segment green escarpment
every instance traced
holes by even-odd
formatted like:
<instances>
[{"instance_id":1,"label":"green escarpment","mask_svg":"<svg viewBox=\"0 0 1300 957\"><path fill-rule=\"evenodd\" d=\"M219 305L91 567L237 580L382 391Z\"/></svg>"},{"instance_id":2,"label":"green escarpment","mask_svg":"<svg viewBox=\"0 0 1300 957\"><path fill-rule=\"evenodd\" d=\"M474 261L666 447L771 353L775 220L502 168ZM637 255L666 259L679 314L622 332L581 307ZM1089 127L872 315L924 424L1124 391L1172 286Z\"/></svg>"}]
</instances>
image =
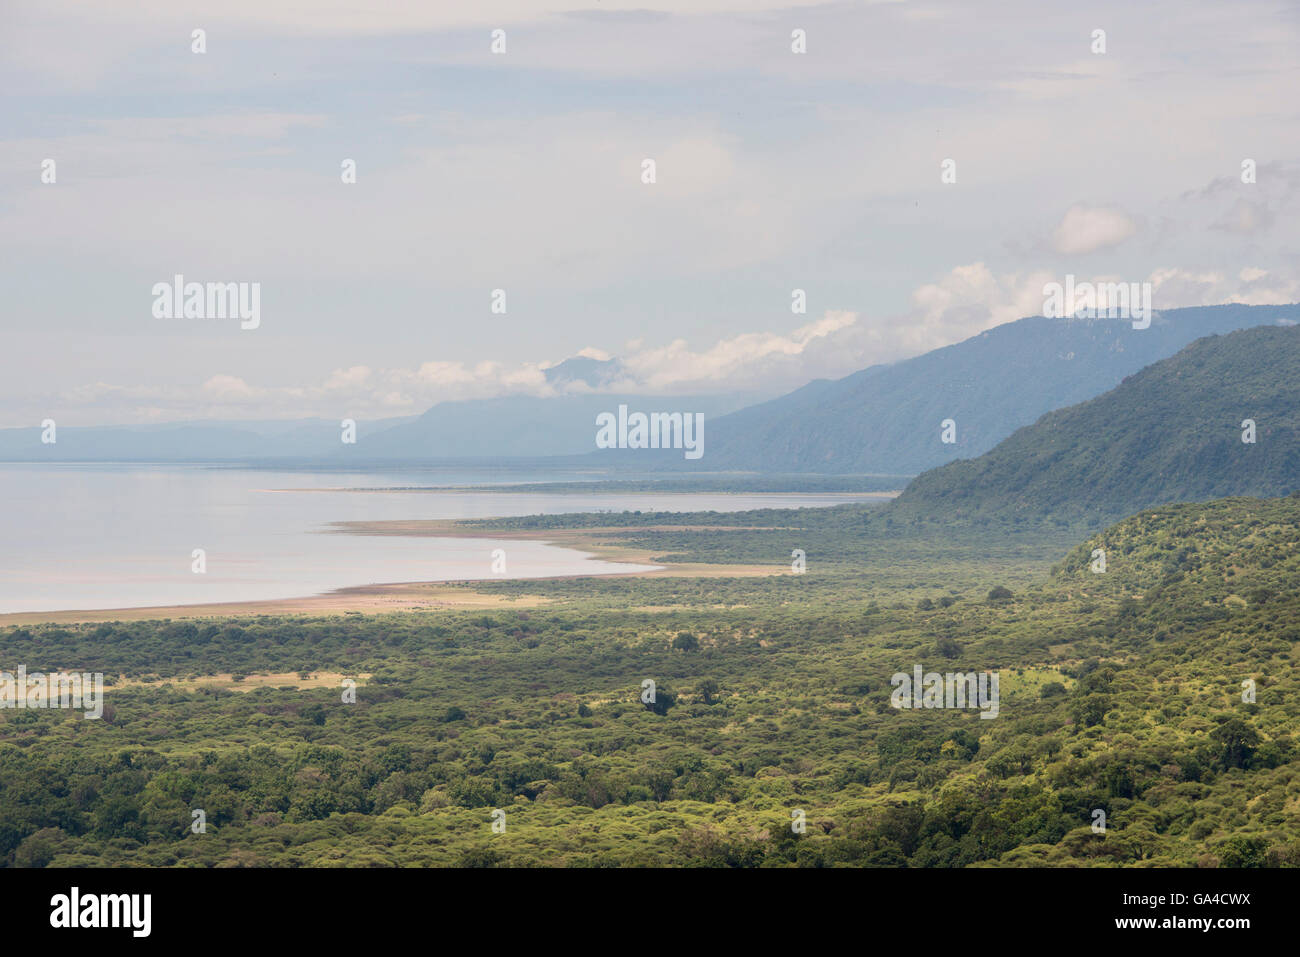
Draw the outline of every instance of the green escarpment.
<instances>
[{"instance_id":1,"label":"green escarpment","mask_svg":"<svg viewBox=\"0 0 1300 957\"><path fill-rule=\"evenodd\" d=\"M1051 518L1100 526L1153 505L1240 495L1273 496L1286 494L1300 486L1300 327L1262 327L1201 339L1171 357L1147 367L1100 397L1043 416L978 458L956 462L918 476L887 509L896 516L942 516L947 519L1039 520ZM1254 423L1254 442L1245 443L1246 419Z\"/></svg>"}]
</instances>

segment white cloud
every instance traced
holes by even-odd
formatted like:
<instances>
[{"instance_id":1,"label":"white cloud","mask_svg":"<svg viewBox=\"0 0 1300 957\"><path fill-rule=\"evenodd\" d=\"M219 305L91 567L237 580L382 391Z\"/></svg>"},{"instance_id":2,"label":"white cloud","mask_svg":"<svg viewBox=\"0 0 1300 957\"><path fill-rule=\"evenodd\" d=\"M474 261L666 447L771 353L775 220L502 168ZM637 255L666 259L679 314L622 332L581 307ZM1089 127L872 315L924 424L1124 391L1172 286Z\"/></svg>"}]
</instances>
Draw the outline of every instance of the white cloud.
<instances>
[{"instance_id":1,"label":"white cloud","mask_svg":"<svg viewBox=\"0 0 1300 957\"><path fill-rule=\"evenodd\" d=\"M625 375L596 391L655 394L732 391L785 392L815 378L836 378L878 363L895 361L966 339L996 325L1041 313L1044 284L1061 278L1043 270L998 275L983 262L962 265L913 291L911 309L896 315L868 315L835 309L786 333L756 332L723 338L696 350L682 337L656 347L633 341L621 359ZM361 365L333 370L318 385L260 385L226 372L211 376L196 390L179 386L120 386L99 382L66 391L55 403L88 423L110 421L161 421L170 418L285 418L334 415L341 406L360 418L420 413L440 401L523 395L545 397L587 389L582 385L553 388L543 373L557 361L513 364L491 359L474 362L431 360L410 368L379 369ZM1234 271L1160 268L1148 275L1156 310L1236 302L1252 305L1300 301L1300 275L1246 265ZM1076 278L1080 282L1133 281L1135 277L1096 275ZM612 358L604 349L584 348L576 354L599 359Z\"/></svg>"},{"instance_id":2,"label":"white cloud","mask_svg":"<svg viewBox=\"0 0 1300 957\"><path fill-rule=\"evenodd\" d=\"M215 401L235 402L247 400L257 401L270 394L270 390L254 388L240 377L222 374L211 377L202 384L202 391L206 398Z\"/></svg>"},{"instance_id":3,"label":"white cloud","mask_svg":"<svg viewBox=\"0 0 1300 957\"><path fill-rule=\"evenodd\" d=\"M1135 234L1139 226L1126 214L1117 208L1076 204L1068 210L1052 235L1052 248L1057 252L1068 255L1085 254L1118 245Z\"/></svg>"},{"instance_id":4,"label":"white cloud","mask_svg":"<svg viewBox=\"0 0 1300 957\"><path fill-rule=\"evenodd\" d=\"M1246 266L1233 275L1227 270L1188 270L1172 267L1155 270L1148 278L1153 287L1153 304L1157 310L1188 306L1239 303L1250 305L1282 304L1300 301L1300 276L1293 271L1289 274Z\"/></svg>"},{"instance_id":5,"label":"white cloud","mask_svg":"<svg viewBox=\"0 0 1300 957\"><path fill-rule=\"evenodd\" d=\"M772 381L788 381L793 370L798 378L807 377L801 359L811 345L853 325L857 320L856 315L846 312L829 312L821 318L798 328L787 335L768 333L749 333L719 341L702 351L693 351L685 339L678 339L662 347L649 349L625 358L623 363L632 378L623 387L634 387L639 384L653 392L706 390L717 391L720 383L729 383L733 389L770 388Z\"/></svg>"}]
</instances>

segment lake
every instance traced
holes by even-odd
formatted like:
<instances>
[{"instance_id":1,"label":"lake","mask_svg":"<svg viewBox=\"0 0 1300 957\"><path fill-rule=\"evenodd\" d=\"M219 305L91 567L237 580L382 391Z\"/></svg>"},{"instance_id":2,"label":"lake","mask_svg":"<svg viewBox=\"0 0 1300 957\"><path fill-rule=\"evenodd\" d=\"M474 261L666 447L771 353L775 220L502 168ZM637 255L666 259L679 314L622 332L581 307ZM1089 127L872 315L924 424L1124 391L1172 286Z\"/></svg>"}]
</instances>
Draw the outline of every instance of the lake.
<instances>
[{"instance_id":1,"label":"lake","mask_svg":"<svg viewBox=\"0 0 1300 957\"><path fill-rule=\"evenodd\" d=\"M508 472L486 469L348 472L277 471L176 465L2 464L0 470L0 613L137 607L306 597L349 586L387 583L622 573L654 567L604 562L570 549L529 541L371 536L330 533L332 522L414 519L458 519L590 511L733 511L770 507L824 506L863 500L852 494L477 491L472 489L354 492L347 489L439 485L487 485L574 480L573 472ZM491 550L508 545L507 575L492 574ZM205 550L206 574L192 572L194 549Z\"/></svg>"}]
</instances>

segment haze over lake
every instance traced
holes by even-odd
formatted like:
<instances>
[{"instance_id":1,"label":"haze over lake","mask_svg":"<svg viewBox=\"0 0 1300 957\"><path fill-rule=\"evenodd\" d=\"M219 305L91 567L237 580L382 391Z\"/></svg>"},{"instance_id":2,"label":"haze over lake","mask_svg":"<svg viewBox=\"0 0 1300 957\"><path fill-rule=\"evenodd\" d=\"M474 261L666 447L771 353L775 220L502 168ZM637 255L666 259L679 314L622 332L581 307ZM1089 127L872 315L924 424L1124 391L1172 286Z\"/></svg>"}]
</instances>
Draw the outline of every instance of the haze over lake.
<instances>
[{"instance_id":1,"label":"haze over lake","mask_svg":"<svg viewBox=\"0 0 1300 957\"><path fill-rule=\"evenodd\" d=\"M852 494L526 492L443 489L431 492L390 491L356 492L349 489L441 485L465 486L574 480L573 472L507 472L483 469L374 472L290 472L185 466L0 464L0 511L4 545L0 550L0 613L134 607L306 597L357 584L519 578L640 571L654 567L596 560L574 550L531 541L373 536L332 533L330 523L348 521L457 519L587 511L734 511L770 507L823 506L863 500ZM492 574L491 551L498 546L507 550L507 575ZM191 571L194 549L206 550L206 574Z\"/></svg>"}]
</instances>

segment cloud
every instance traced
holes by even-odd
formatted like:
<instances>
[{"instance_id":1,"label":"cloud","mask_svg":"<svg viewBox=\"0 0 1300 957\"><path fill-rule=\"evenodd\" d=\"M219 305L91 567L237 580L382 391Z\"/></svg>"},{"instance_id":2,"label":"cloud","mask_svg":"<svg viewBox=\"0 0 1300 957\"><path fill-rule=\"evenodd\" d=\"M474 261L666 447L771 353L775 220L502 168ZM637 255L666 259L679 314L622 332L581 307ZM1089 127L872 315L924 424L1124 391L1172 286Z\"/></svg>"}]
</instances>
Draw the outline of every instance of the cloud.
<instances>
[{"instance_id":1,"label":"cloud","mask_svg":"<svg viewBox=\"0 0 1300 957\"><path fill-rule=\"evenodd\" d=\"M216 401L259 401L270 394L269 390L253 388L240 377L223 374L213 376L203 383L201 390L206 398Z\"/></svg>"},{"instance_id":2,"label":"cloud","mask_svg":"<svg viewBox=\"0 0 1300 957\"><path fill-rule=\"evenodd\" d=\"M1250 235L1265 230L1272 225L1275 217L1263 202L1252 202L1239 197L1227 211L1211 224L1212 228L1240 235Z\"/></svg>"},{"instance_id":3,"label":"cloud","mask_svg":"<svg viewBox=\"0 0 1300 957\"><path fill-rule=\"evenodd\" d=\"M1051 237L1051 246L1056 252L1067 255L1085 254L1118 245L1135 234L1139 227L1127 214L1116 208L1076 204L1067 211Z\"/></svg>"},{"instance_id":4,"label":"cloud","mask_svg":"<svg viewBox=\"0 0 1300 957\"><path fill-rule=\"evenodd\" d=\"M337 369L333 371L325 384L325 389L345 389L364 385L371 378L372 370L366 366L355 366L345 369Z\"/></svg>"},{"instance_id":5,"label":"cloud","mask_svg":"<svg viewBox=\"0 0 1300 957\"><path fill-rule=\"evenodd\" d=\"M1300 301L1300 275L1267 270L1256 267L1243 267L1234 274L1223 270L1188 270L1173 267L1155 270L1148 278L1153 287L1153 304L1157 310L1188 306L1239 303L1250 305L1283 304Z\"/></svg>"},{"instance_id":6,"label":"cloud","mask_svg":"<svg viewBox=\"0 0 1300 957\"><path fill-rule=\"evenodd\" d=\"M703 120L632 119L609 112L585 112L555 117L507 120L490 114L445 114L402 140L399 148L373 149L312 114L262 114L103 120L48 141L13 141L0 168L25 184L0 196L0 258L11 248L124 272L139 270L248 276L270 290L274 281L402 281L427 274L432 261L444 283L498 286L505 274L512 285L591 285L653 273L669 279L746 266L782 255L811 238L812 224L801 225L797 185L761 160L738 163L736 137ZM57 158L60 178L56 190L40 185L29 156ZM340 183L341 158L357 160L357 184ZM642 159L656 160L657 182L641 183ZM318 137L344 141L321 156Z\"/></svg>"},{"instance_id":7,"label":"cloud","mask_svg":"<svg viewBox=\"0 0 1300 957\"><path fill-rule=\"evenodd\" d=\"M558 362L585 348L639 362L629 383L639 388L779 390L934 348L1041 309L1041 282L1061 279L1063 254L1132 280L1172 266L1156 304L1287 297L1297 241L1300 132L1276 91L1295 85L1297 21L1268 0L1231 3L1099 0L1095 24L1108 28L1109 55L1088 53L1090 24L1031 0L989 6L946 0L881 5L813 0L494 0L465 4L339 0L144 0L121 10L66 0L11 0L0 39L0 79L16 106L0 149L0 257L6 289L8 363L0 358L0 412L25 422L56 400L100 389L95 418L334 413L335 406L418 412L438 399L544 389L543 356ZM194 279L261 281L265 316L257 334L152 323L144 291L178 271ZM805 322L769 306L796 284L834 311ZM486 321L487 290L508 287L511 315ZM489 53L488 29L508 30L509 54ZM58 159L58 186L38 181L41 158ZM189 53L189 29L208 29L208 54ZM940 185L938 162L957 159L959 183ZM808 55L790 53L790 29L808 29ZM1258 184L1240 183L1240 161L1258 160ZM657 159L658 183L640 184L640 162ZM358 160L358 183L340 182L342 158Z\"/></svg>"},{"instance_id":8,"label":"cloud","mask_svg":"<svg viewBox=\"0 0 1300 957\"><path fill-rule=\"evenodd\" d=\"M514 364L490 359L474 362L430 360L408 368L375 368L363 365L334 369L317 384L279 385L250 383L245 377L224 373L208 377L197 390L182 386L121 386L98 382L65 391L51 407L68 410L86 424L110 421L161 421L180 418L286 418L348 415L359 418L417 414L438 402L515 395L551 397L575 390L611 393L676 394L727 392L783 393L816 378L838 378L874 364L892 362L966 339L994 326L1042 312L1044 284L1061 278L1045 270L998 274L982 261L959 266L913 291L910 308L901 313L871 315L836 309L786 332L753 332L722 338L697 350L684 337L648 347L642 339L627 343L628 353L618 358L591 346L575 354L601 360L620 358L622 375L598 388L548 383L545 372L563 359ZM1232 270L1165 267L1149 273L1155 309L1227 303L1272 304L1300 301L1300 274L1249 265ZM1076 278L1097 283L1135 281L1133 276L1096 275Z\"/></svg>"},{"instance_id":9,"label":"cloud","mask_svg":"<svg viewBox=\"0 0 1300 957\"><path fill-rule=\"evenodd\" d=\"M808 378L803 358L812 346L853 325L858 319L854 313L833 311L784 335L776 333L749 333L721 340L701 351L693 351L685 339L677 339L662 347L647 349L622 359L630 377L617 385L624 388L645 388L653 392L715 390L724 382L737 389L770 389L773 383Z\"/></svg>"}]
</instances>

